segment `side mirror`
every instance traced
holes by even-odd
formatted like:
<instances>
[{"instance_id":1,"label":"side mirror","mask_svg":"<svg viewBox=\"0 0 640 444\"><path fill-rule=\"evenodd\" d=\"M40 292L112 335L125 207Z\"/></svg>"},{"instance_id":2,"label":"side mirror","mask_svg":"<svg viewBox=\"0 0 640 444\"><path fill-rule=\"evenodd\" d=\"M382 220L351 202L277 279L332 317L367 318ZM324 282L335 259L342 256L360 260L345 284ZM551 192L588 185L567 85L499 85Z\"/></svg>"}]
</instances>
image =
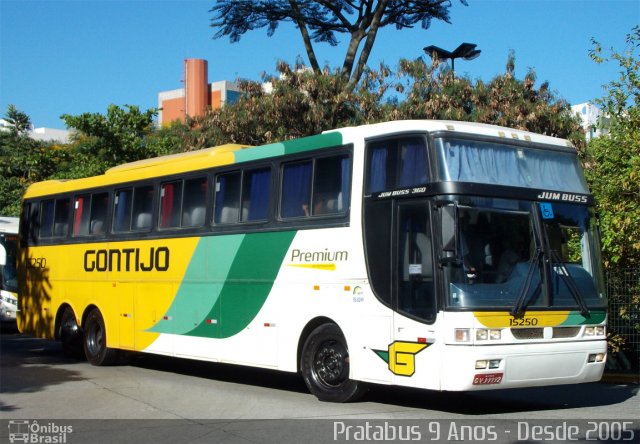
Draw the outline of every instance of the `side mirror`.
<instances>
[{"instance_id":1,"label":"side mirror","mask_svg":"<svg viewBox=\"0 0 640 444\"><path fill-rule=\"evenodd\" d=\"M440 260L442 264L456 261L456 257L458 214L456 205L448 205L441 208L441 236L442 254Z\"/></svg>"}]
</instances>

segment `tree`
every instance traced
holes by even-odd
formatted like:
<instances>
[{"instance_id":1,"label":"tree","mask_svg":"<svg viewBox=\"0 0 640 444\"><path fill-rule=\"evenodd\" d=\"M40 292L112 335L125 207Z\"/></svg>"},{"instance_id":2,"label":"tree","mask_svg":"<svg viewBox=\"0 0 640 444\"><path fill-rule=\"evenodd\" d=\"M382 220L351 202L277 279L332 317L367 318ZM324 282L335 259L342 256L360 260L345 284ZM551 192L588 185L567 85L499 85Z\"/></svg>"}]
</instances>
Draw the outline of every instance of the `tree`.
<instances>
[{"instance_id":1,"label":"tree","mask_svg":"<svg viewBox=\"0 0 640 444\"><path fill-rule=\"evenodd\" d=\"M325 42L335 47L338 43L337 34L345 34L350 36L341 71L342 76L349 81L348 85L353 89L363 74L378 32L380 28L392 25L399 30L412 27L419 22L423 29L429 28L431 21L435 19L450 23L449 10L451 4L450 0L424 0L420 1L398 0L276 0L267 2L248 0L218 0L216 4L210 11L213 15L211 26L218 29L213 38L229 36L232 43L238 41L243 34L254 29L267 28L268 36L272 36L281 22L292 22L300 32L311 67L317 74L322 71L315 55L313 43ZM360 54L356 62L356 56L362 44ZM460 0L463 4L467 5L466 0Z\"/></svg>"},{"instance_id":2,"label":"tree","mask_svg":"<svg viewBox=\"0 0 640 444\"><path fill-rule=\"evenodd\" d=\"M30 117L25 113L18 110L15 105L9 103L6 114L4 118L11 126L10 132L16 137L18 137L26 135L32 126Z\"/></svg>"},{"instance_id":3,"label":"tree","mask_svg":"<svg viewBox=\"0 0 640 444\"><path fill-rule=\"evenodd\" d=\"M584 149L585 142L579 121L571 112L570 105L565 100L556 98L550 91L547 81L536 87L536 73L531 69L522 80L515 78L515 57L512 52L508 57L504 74L499 75L487 82L479 80L473 81L466 77L452 76L449 68L444 64L433 63L429 67L422 58L411 61L401 59L399 72L400 82L396 87L398 91L406 95L406 99L400 103L393 118L401 119L436 119L470 121L505 126L568 139L580 150Z\"/></svg>"},{"instance_id":4,"label":"tree","mask_svg":"<svg viewBox=\"0 0 640 444\"><path fill-rule=\"evenodd\" d=\"M589 142L585 160L587 178L595 196L601 219L603 257L606 267L640 267L640 56L640 27L636 26L627 37L627 49L623 52L618 52L611 48L609 57L604 55L601 45L595 41L590 56L597 63L613 62L619 65L619 78L610 82L605 86L606 96L595 101L608 118L608 133Z\"/></svg>"},{"instance_id":5,"label":"tree","mask_svg":"<svg viewBox=\"0 0 640 444\"><path fill-rule=\"evenodd\" d=\"M0 214L10 216L19 216L21 198L28 185L34 182L47 179L54 173L66 155L64 151L48 142L37 141L27 137L27 132L31 125L31 119L26 113L18 111L13 105L9 105L7 112L7 120L14 125L11 132L0 132Z\"/></svg>"},{"instance_id":6,"label":"tree","mask_svg":"<svg viewBox=\"0 0 640 444\"><path fill-rule=\"evenodd\" d=\"M146 144L146 137L154 130L153 119L157 112L154 108L141 113L138 106L126 105L124 109L112 104L108 107L106 115L98 113L86 113L76 116L65 114L61 116L67 126L77 131L73 138L73 144L76 150L97 160L102 163L98 170L122 163L134 161L149 157L150 153Z\"/></svg>"}]
</instances>

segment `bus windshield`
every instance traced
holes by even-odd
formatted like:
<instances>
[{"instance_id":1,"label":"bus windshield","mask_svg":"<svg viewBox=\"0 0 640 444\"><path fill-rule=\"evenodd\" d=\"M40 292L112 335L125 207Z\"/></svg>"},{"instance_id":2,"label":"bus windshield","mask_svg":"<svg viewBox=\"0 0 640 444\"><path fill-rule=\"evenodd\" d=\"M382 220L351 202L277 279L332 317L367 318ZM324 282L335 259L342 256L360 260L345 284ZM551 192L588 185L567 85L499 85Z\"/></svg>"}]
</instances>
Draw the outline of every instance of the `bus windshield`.
<instances>
[{"instance_id":1,"label":"bus windshield","mask_svg":"<svg viewBox=\"0 0 640 444\"><path fill-rule=\"evenodd\" d=\"M457 253L459 260L445 267L448 292L448 306L458 308L508 308L513 314L527 308L540 309L544 308L565 309L579 308L584 311L594 307L603 307L606 303L600 264L597 230L592 212L587 206L563 203L532 203L528 201L479 198L465 198L458 208L458 219L459 229ZM539 208L539 229L536 228L534 213Z\"/></svg>"},{"instance_id":2,"label":"bus windshield","mask_svg":"<svg viewBox=\"0 0 640 444\"><path fill-rule=\"evenodd\" d=\"M544 189L589 194L588 188L577 157L574 152L566 152L558 150L529 148L520 146L491 142L449 138L437 138L436 143L438 178L443 181L454 181Z\"/></svg>"}]
</instances>

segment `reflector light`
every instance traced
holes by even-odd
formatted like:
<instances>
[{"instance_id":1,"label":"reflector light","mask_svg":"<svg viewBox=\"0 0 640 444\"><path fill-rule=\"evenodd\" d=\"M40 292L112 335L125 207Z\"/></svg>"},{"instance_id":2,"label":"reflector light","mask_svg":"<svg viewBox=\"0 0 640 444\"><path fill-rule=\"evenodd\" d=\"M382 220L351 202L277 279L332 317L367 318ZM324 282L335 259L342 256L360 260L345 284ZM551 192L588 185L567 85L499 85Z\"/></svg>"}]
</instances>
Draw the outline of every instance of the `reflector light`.
<instances>
[{"instance_id":1,"label":"reflector light","mask_svg":"<svg viewBox=\"0 0 640 444\"><path fill-rule=\"evenodd\" d=\"M422 337L418 337L417 340L418 343L427 343L427 339Z\"/></svg>"}]
</instances>

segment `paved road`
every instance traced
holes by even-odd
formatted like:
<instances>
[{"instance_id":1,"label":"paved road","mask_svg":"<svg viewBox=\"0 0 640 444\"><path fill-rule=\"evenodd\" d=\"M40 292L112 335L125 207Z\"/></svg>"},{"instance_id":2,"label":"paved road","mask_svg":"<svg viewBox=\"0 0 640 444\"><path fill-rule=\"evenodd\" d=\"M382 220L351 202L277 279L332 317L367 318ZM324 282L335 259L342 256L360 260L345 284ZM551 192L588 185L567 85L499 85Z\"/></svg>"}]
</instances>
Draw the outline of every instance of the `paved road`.
<instances>
[{"instance_id":1,"label":"paved road","mask_svg":"<svg viewBox=\"0 0 640 444\"><path fill-rule=\"evenodd\" d=\"M611 422L640 417L640 398L637 385L594 384L470 393L444 393L374 386L362 402L346 404L321 403L308 393L300 377L294 374L146 355L135 356L128 365L111 367L94 367L85 362L63 357L58 343L35 339L5 329L0 336L0 441L4 441L6 423L19 420L40 420L40 425L50 424L51 417L60 423L75 424L75 434L65 442L109 442L115 440L113 433L126 433L117 440L140 442L172 440L176 442L293 442L302 439L307 442L332 442L337 437L332 435L343 423L354 424L355 429L342 429L337 441L366 436L353 436L370 421L404 423L408 434L412 425L421 425L423 434L437 426L450 430L452 421L462 424L482 424L486 440L486 424L507 424L516 427L519 420L553 424L561 420L580 420L607 421L607 431ZM640 437L640 421L631 425L635 438ZM530 439L529 429L517 432ZM122 421L72 421L85 419ZM430 422L443 419L438 425Z\"/></svg>"}]
</instances>

